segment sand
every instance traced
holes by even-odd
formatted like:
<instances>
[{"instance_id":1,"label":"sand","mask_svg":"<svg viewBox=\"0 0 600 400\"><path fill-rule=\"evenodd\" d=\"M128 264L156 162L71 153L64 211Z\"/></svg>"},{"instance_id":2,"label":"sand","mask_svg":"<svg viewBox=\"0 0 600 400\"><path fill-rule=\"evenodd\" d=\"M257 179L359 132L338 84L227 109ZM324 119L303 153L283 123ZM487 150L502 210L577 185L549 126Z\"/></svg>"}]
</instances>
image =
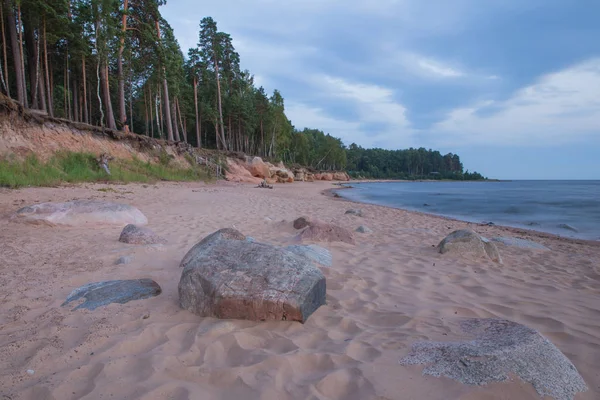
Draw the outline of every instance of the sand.
<instances>
[{"instance_id":1,"label":"sand","mask_svg":"<svg viewBox=\"0 0 600 400\"><path fill-rule=\"evenodd\" d=\"M345 210L358 206L320 194L333 186L330 182L279 184L272 191L241 184L173 184L110 186L111 191L100 191L107 185L89 185L0 191L0 399L415 399L539 399L532 386L517 379L483 386L468 386L449 379L422 375L423 366L401 366L399 360L409 354L412 343L425 340L448 341L462 338L457 322L462 317L503 318L527 325L551 340L575 365L590 388L575 399L600 399L600 243L555 238L548 234L524 233L496 226L482 226L373 205L361 205L364 217L345 215ZM333 266L322 268L327 279L327 305L318 309L305 324L286 322L258 322L201 318L179 308L177 286L181 273L178 265L188 249L205 236L223 227L233 227L261 242L283 245L294 244L291 221L303 214L353 230L362 224L374 230L370 235L355 233L356 244L323 243L333 254ZM127 203L139 208L149 219L148 227L168 240L168 244L148 247L118 243L121 227L56 227L27 225L8 221L10 214L23 206L44 201L65 201L76 199L100 199ZM164 292L157 297L99 308L92 311L59 307L73 289L91 281L149 278L159 283ZM454 229L471 228L488 237L515 236L541 243L551 251L497 245L504 261L503 266L488 260L437 254L435 245ZM130 264L113 264L121 256L134 256Z\"/></svg>"}]
</instances>

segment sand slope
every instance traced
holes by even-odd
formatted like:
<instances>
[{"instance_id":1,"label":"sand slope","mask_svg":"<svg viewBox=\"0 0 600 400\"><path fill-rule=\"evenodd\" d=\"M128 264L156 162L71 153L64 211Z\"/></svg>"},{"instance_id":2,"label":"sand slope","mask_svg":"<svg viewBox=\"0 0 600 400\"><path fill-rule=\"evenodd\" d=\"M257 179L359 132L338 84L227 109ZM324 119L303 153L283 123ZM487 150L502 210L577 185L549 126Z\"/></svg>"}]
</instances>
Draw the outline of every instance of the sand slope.
<instances>
[{"instance_id":1,"label":"sand slope","mask_svg":"<svg viewBox=\"0 0 600 400\"><path fill-rule=\"evenodd\" d=\"M551 248L547 251L498 245L505 264L438 254L434 246L451 230L470 227L487 236L510 236L512 231L499 227L485 227L377 206L361 205L365 218L343 214L352 205L319 194L332 183L320 182L277 186L273 191L241 185L172 184L112 186L118 193L97 191L103 185L0 191L0 399L340 399L539 399L533 387L518 380L481 387L466 386L445 378L422 376L420 366L403 367L398 363L415 340L453 340L461 333L456 323L458 317L496 317L510 319L540 331L568 356L585 379L590 389L576 399L600 399L600 245L529 234L524 237ZM356 234L356 246L341 243L323 244L333 253L333 267L323 269L327 279L327 304L316 311L306 323L205 320L179 308L177 294L181 258L196 242L219 228L233 227L260 241L283 245L292 244L293 229L288 221L304 214L354 230L364 224L375 232L369 235ZM9 223L9 213L34 202L73 200L78 198L112 200L137 206L149 219L148 227L169 240L167 245L148 247L119 244L120 227L62 228ZM164 293L151 299L74 312L60 306L73 288L95 280L150 278L159 283ZM132 264L114 266L113 262L122 255L134 255Z\"/></svg>"}]
</instances>

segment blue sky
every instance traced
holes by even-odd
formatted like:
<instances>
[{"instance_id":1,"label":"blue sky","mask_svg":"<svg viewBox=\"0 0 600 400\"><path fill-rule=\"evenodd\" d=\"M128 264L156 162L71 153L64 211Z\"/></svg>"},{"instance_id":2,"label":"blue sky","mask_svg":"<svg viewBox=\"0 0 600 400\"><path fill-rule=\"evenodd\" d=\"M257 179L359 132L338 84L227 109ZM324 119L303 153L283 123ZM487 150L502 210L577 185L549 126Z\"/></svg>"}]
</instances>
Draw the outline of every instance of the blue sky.
<instances>
[{"instance_id":1,"label":"blue sky","mask_svg":"<svg viewBox=\"0 0 600 400\"><path fill-rule=\"evenodd\" d=\"M286 113L296 128L317 128L341 138L347 144L354 142L365 147L400 148L423 147L458 153L465 167L491 177L506 179L600 179L600 2L596 0L370 0L230 0L214 1L170 0L161 12L174 29L183 51L196 46L200 18L212 15L220 30L231 34L243 67L255 75L255 81L269 92L279 88L285 99Z\"/></svg>"}]
</instances>

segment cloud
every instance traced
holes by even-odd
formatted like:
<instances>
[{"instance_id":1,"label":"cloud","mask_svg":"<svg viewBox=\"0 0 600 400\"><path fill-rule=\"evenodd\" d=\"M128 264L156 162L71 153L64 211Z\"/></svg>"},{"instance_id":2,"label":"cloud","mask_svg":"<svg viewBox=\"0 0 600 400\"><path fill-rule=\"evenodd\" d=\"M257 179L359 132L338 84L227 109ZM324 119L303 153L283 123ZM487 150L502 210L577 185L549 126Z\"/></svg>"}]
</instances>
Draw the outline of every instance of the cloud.
<instances>
[{"instance_id":1,"label":"cloud","mask_svg":"<svg viewBox=\"0 0 600 400\"><path fill-rule=\"evenodd\" d=\"M462 72L431 60L425 59L419 59L416 64L422 69L435 75L443 77L461 77L466 75Z\"/></svg>"},{"instance_id":2,"label":"cloud","mask_svg":"<svg viewBox=\"0 0 600 400\"><path fill-rule=\"evenodd\" d=\"M597 139L600 134L600 70L600 58L595 58L560 71L543 76L534 83L518 90L506 100L500 102L491 100L452 110L442 121L433 125L430 130L441 143L456 142L474 144L491 144L511 146L519 145L540 146L576 142L593 137Z\"/></svg>"}]
</instances>

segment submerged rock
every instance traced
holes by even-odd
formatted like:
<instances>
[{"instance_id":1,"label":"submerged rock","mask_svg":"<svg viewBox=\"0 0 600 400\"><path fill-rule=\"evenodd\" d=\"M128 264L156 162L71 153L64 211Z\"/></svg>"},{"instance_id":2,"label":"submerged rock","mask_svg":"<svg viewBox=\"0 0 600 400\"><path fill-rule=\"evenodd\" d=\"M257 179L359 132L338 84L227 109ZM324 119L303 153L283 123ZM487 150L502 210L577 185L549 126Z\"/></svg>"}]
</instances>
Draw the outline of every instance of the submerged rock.
<instances>
[{"instance_id":1,"label":"submerged rock","mask_svg":"<svg viewBox=\"0 0 600 400\"><path fill-rule=\"evenodd\" d=\"M531 241L523 239L510 237L495 237L490 240L501 243L507 246L512 246L516 247L533 249L544 250L550 250L549 248L538 243Z\"/></svg>"},{"instance_id":2,"label":"submerged rock","mask_svg":"<svg viewBox=\"0 0 600 400\"><path fill-rule=\"evenodd\" d=\"M439 252L443 254L450 252L460 254L471 254L476 256L487 257L496 262L502 263L500 255L495 244L471 230L466 229L464 230L458 230L451 233L439 243L438 248Z\"/></svg>"},{"instance_id":3,"label":"submerged rock","mask_svg":"<svg viewBox=\"0 0 600 400\"><path fill-rule=\"evenodd\" d=\"M461 323L462 330L475 339L457 342L418 342L413 344L411 353L399 362L403 365L430 364L424 368L423 373L437 377L445 376L465 384L482 385L493 382L501 382L509 379L510 374L514 374L532 385L540 396L551 396L558 400L572 400L576 394L588 390L585 382L569 359L549 341L536 331L526 326L505 320L495 319L467 319Z\"/></svg>"},{"instance_id":4,"label":"submerged rock","mask_svg":"<svg viewBox=\"0 0 600 400\"><path fill-rule=\"evenodd\" d=\"M328 267L332 267L332 256L328 249L315 245L291 245L286 247L286 250L290 251L298 255L306 258L313 262Z\"/></svg>"},{"instance_id":5,"label":"submerged rock","mask_svg":"<svg viewBox=\"0 0 600 400\"><path fill-rule=\"evenodd\" d=\"M162 291L159 285L154 281L150 279L138 279L134 280L120 280L97 282L84 285L72 291L62 305L65 306L84 297L85 301L74 308L73 310L84 308L91 310L113 303L123 304L133 300L143 299L159 295Z\"/></svg>"},{"instance_id":6,"label":"submerged rock","mask_svg":"<svg viewBox=\"0 0 600 400\"><path fill-rule=\"evenodd\" d=\"M58 203L50 202L32 205L19 209L13 217L13 220L31 223L42 223L52 225L62 225L75 226L87 224L108 224L121 225L134 224L143 225L148 222L146 217L136 208L125 204L93 200L75 200L62 203Z\"/></svg>"},{"instance_id":7,"label":"submerged rock","mask_svg":"<svg viewBox=\"0 0 600 400\"><path fill-rule=\"evenodd\" d=\"M556 227L563 229L571 231L576 233L580 231L576 228L570 225L566 224L560 224Z\"/></svg>"},{"instance_id":8,"label":"submerged rock","mask_svg":"<svg viewBox=\"0 0 600 400\"><path fill-rule=\"evenodd\" d=\"M131 244L141 244L145 245L152 244L166 244L168 240L158 235L149 228L141 227L132 224L128 224L122 231L119 238L120 242Z\"/></svg>"},{"instance_id":9,"label":"submerged rock","mask_svg":"<svg viewBox=\"0 0 600 400\"><path fill-rule=\"evenodd\" d=\"M246 237L238 231L228 228L213 233L194 246L185 256L181 263L183 270L178 288L181 307L203 317L212 317L228 319L269 320L287 320L303 322L318 308L325 303L326 283L324 275L312 262L287 250L271 245L247 241Z\"/></svg>"}]
</instances>

